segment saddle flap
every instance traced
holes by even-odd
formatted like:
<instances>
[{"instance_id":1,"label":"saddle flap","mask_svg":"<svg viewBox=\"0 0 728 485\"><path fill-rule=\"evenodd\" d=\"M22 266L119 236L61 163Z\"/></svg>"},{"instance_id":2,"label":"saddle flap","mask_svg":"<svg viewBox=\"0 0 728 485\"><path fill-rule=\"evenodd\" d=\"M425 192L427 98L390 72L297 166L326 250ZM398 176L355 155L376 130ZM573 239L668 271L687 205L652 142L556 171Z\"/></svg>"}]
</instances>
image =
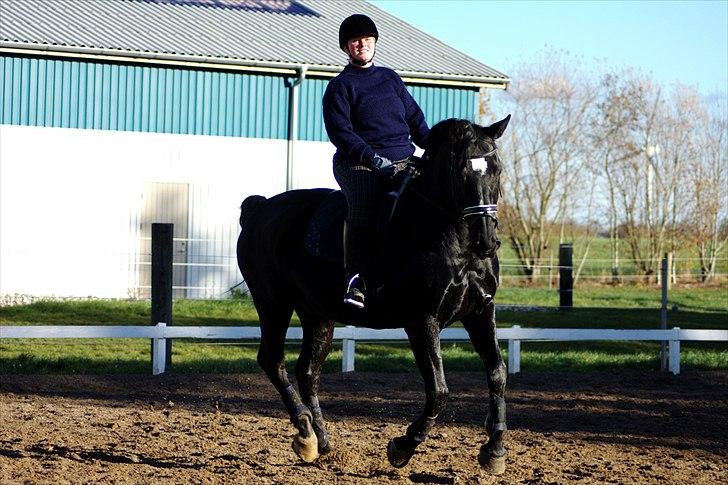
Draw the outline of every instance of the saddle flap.
<instances>
[{"instance_id":1,"label":"saddle flap","mask_svg":"<svg viewBox=\"0 0 728 485\"><path fill-rule=\"evenodd\" d=\"M347 204L343 192L339 190L334 190L326 196L314 213L308 225L304 238L304 246L311 255L336 263L343 263L343 226L347 208Z\"/></svg>"}]
</instances>

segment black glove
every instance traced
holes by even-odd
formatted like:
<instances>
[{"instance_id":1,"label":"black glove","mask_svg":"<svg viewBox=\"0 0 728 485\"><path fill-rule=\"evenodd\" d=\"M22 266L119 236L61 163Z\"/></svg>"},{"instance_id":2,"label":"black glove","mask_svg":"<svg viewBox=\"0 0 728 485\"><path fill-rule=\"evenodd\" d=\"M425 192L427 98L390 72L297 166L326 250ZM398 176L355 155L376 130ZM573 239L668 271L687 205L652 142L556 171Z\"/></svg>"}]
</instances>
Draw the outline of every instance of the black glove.
<instances>
[{"instance_id":1,"label":"black glove","mask_svg":"<svg viewBox=\"0 0 728 485\"><path fill-rule=\"evenodd\" d=\"M395 166L392 161L375 153L370 162L373 169L379 174L387 177L391 177L395 171Z\"/></svg>"}]
</instances>

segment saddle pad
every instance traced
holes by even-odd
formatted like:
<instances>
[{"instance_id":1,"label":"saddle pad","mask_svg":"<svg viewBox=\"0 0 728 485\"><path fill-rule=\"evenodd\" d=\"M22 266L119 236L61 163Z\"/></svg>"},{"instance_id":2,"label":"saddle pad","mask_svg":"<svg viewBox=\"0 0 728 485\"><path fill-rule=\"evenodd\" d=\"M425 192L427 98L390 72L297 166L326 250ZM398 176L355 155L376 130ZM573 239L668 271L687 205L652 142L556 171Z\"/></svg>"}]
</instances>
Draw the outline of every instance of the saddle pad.
<instances>
[{"instance_id":1,"label":"saddle pad","mask_svg":"<svg viewBox=\"0 0 728 485\"><path fill-rule=\"evenodd\" d=\"M309 222L304 238L304 245L307 251L312 255L334 263L343 263L343 225L347 209L347 205L343 192L339 190L334 190L325 197Z\"/></svg>"}]
</instances>

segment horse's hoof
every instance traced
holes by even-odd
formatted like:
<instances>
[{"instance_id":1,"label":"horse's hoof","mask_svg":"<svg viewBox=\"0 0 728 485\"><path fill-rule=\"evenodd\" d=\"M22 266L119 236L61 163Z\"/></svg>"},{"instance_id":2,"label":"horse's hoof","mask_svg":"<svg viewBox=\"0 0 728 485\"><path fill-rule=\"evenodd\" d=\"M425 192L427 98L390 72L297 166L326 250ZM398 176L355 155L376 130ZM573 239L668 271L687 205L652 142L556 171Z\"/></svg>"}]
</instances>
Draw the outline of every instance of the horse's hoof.
<instances>
[{"instance_id":1,"label":"horse's hoof","mask_svg":"<svg viewBox=\"0 0 728 485\"><path fill-rule=\"evenodd\" d=\"M481 448L478 458L478 462L485 471L493 475L499 475L505 473L506 463L506 456L495 456L491 454L486 450Z\"/></svg>"},{"instance_id":2,"label":"horse's hoof","mask_svg":"<svg viewBox=\"0 0 728 485\"><path fill-rule=\"evenodd\" d=\"M318 446L318 451L320 455L324 455L329 453L332 449L329 442L327 442L322 445L319 441Z\"/></svg>"},{"instance_id":3,"label":"horse's hoof","mask_svg":"<svg viewBox=\"0 0 728 485\"><path fill-rule=\"evenodd\" d=\"M318 445L316 436L313 434L306 438L299 435L295 436L292 443L292 447L297 456L307 463L310 463L316 460L319 456Z\"/></svg>"},{"instance_id":4,"label":"horse's hoof","mask_svg":"<svg viewBox=\"0 0 728 485\"><path fill-rule=\"evenodd\" d=\"M415 449L403 448L399 448L396 444L395 439L390 440L387 450L387 456L389 461L392 466L397 468L401 468L407 465L409 461L414 454Z\"/></svg>"},{"instance_id":5,"label":"horse's hoof","mask_svg":"<svg viewBox=\"0 0 728 485\"><path fill-rule=\"evenodd\" d=\"M310 418L307 416L303 416L300 418L301 422L301 428L307 431L308 436L304 436L300 433L294 437L292 447L297 456L307 463L310 463L314 461L319 457L318 440L311 426Z\"/></svg>"}]
</instances>

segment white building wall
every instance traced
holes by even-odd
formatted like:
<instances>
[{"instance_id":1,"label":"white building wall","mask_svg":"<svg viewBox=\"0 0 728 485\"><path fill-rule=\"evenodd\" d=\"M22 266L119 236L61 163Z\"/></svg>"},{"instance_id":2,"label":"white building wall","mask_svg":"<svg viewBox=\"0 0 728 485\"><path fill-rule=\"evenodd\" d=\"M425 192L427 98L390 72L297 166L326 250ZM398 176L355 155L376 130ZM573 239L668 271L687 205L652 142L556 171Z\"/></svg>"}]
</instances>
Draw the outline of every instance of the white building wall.
<instances>
[{"instance_id":1,"label":"white building wall","mask_svg":"<svg viewBox=\"0 0 728 485\"><path fill-rule=\"evenodd\" d=\"M138 280L137 261L139 221L143 184L150 182L186 183L190 186L189 237L187 275L190 297L221 297L230 286L241 280L235 261L235 243L239 231L238 220L240 202L250 194L270 196L285 190L286 168L286 140L181 135L0 125L0 294L23 294L42 296L127 298L134 295ZM330 143L296 141L294 156L294 188L337 187L331 171L331 159L334 149ZM193 266L202 262L213 266Z\"/></svg>"}]
</instances>

